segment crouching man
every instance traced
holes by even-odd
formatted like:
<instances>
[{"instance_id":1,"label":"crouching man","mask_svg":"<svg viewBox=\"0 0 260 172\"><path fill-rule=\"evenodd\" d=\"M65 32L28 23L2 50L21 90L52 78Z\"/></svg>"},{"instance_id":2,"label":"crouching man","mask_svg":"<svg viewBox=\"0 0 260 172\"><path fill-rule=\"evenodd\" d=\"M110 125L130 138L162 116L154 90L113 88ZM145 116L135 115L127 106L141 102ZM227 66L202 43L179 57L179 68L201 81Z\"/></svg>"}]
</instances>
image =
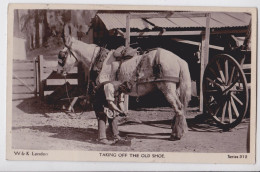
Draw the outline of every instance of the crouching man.
<instances>
[{"instance_id":1,"label":"crouching man","mask_svg":"<svg viewBox=\"0 0 260 172\"><path fill-rule=\"evenodd\" d=\"M121 137L119 136L118 125L118 116L126 116L126 114L124 108L124 94L126 94L130 92L132 88L132 84L128 82L120 83L122 82L116 81L112 81L110 82L106 82L102 83L96 88L95 93L93 106L98 122L98 138L100 143L105 144L109 144L113 143L108 141L106 135L106 123L108 120L109 126L113 134L114 140L114 142L121 140Z\"/></svg>"}]
</instances>

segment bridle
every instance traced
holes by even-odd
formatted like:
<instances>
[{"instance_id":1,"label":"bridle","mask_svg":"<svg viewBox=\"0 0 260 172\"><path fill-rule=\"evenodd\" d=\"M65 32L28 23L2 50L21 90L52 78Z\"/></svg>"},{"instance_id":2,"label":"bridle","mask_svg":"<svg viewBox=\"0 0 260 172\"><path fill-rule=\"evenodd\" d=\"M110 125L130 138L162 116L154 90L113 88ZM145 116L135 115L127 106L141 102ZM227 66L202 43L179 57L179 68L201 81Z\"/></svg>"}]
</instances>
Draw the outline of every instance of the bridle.
<instances>
[{"instance_id":1,"label":"bridle","mask_svg":"<svg viewBox=\"0 0 260 172\"><path fill-rule=\"evenodd\" d=\"M78 62L78 59L77 58L71 50L69 46L65 45L65 46L70 54L74 57L77 62Z\"/></svg>"},{"instance_id":2,"label":"bridle","mask_svg":"<svg viewBox=\"0 0 260 172\"><path fill-rule=\"evenodd\" d=\"M66 53L64 58L58 57L59 59L58 64L62 67L64 67L69 54L73 56L78 63L79 60L77 58L68 46L65 45L66 49L67 47ZM88 93L90 82L90 78L89 73L90 75L90 69L91 71L94 62L96 49L98 47L97 45L94 49L90 63L89 72L88 70L87 84L88 82L87 87L87 93ZM66 79L67 72L63 74L65 82L66 94L69 101L71 104L71 99L68 92L67 83L67 77ZM101 47L99 47L100 49L96 56L96 57L100 55L101 53Z\"/></svg>"},{"instance_id":3,"label":"bridle","mask_svg":"<svg viewBox=\"0 0 260 172\"><path fill-rule=\"evenodd\" d=\"M69 54L73 56L75 59L77 63L78 61L78 59L74 54L69 47L65 45L65 46L67 50L65 52L65 57L60 57L60 55L58 56L59 60L58 58L58 64L62 67L64 67ZM62 52L63 54L63 51L60 51L60 54Z\"/></svg>"},{"instance_id":4,"label":"bridle","mask_svg":"<svg viewBox=\"0 0 260 172\"><path fill-rule=\"evenodd\" d=\"M91 60L89 69L88 73L87 82L87 90L86 88L87 94L89 93L90 81L91 80L90 77L90 73L93 68L94 63L94 59L96 59L101 53L102 49L103 48L99 47L100 49L96 56L95 58L96 47L97 48L98 47L97 45L94 49Z\"/></svg>"}]
</instances>

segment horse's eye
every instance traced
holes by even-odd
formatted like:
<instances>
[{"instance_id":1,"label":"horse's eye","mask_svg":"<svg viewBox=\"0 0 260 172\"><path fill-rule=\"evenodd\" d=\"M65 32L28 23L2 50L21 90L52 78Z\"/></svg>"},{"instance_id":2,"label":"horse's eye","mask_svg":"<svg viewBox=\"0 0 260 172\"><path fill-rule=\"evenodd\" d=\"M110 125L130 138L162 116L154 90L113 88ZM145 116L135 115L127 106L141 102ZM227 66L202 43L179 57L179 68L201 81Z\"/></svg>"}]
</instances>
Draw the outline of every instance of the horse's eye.
<instances>
[{"instance_id":1,"label":"horse's eye","mask_svg":"<svg viewBox=\"0 0 260 172\"><path fill-rule=\"evenodd\" d=\"M66 55L66 53L65 53L61 51L60 51L58 55L58 58L61 59L65 59Z\"/></svg>"}]
</instances>

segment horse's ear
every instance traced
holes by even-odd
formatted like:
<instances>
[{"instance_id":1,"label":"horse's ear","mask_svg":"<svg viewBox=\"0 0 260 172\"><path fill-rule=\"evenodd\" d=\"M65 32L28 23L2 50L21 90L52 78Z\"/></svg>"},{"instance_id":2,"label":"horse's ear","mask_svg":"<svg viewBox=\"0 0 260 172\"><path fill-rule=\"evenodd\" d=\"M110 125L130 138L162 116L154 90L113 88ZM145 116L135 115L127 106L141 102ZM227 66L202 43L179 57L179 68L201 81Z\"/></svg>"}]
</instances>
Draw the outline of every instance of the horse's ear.
<instances>
[{"instance_id":1,"label":"horse's ear","mask_svg":"<svg viewBox=\"0 0 260 172\"><path fill-rule=\"evenodd\" d=\"M72 29L70 25L70 23L69 25L68 23L64 25L64 27L63 32L64 36L71 36L72 34Z\"/></svg>"}]
</instances>

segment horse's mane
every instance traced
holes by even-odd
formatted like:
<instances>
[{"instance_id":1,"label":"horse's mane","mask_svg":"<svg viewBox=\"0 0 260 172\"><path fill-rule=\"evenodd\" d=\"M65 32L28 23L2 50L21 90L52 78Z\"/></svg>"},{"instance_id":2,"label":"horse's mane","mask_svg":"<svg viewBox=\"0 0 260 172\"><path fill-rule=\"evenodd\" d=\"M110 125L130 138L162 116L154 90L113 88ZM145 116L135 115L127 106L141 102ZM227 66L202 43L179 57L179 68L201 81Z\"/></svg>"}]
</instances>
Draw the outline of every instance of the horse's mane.
<instances>
[{"instance_id":1,"label":"horse's mane","mask_svg":"<svg viewBox=\"0 0 260 172\"><path fill-rule=\"evenodd\" d=\"M76 45L85 47L83 46L87 47L92 48L94 48L98 46L95 44L89 44L79 40L75 39L74 38L73 43Z\"/></svg>"},{"instance_id":2,"label":"horse's mane","mask_svg":"<svg viewBox=\"0 0 260 172\"><path fill-rule=\"evenodd\" d=\"M89 64L93 55L94 49L98 47L97 45L93 44L88 44L84 42L74 39L73 41L72 48L76 53L77 54L79 55L79 59L78 60L83 62L84 63L88 63L85 65ZM97 51L98 50L94 51L97 52Z\"/></svg>"}]
</instances>

